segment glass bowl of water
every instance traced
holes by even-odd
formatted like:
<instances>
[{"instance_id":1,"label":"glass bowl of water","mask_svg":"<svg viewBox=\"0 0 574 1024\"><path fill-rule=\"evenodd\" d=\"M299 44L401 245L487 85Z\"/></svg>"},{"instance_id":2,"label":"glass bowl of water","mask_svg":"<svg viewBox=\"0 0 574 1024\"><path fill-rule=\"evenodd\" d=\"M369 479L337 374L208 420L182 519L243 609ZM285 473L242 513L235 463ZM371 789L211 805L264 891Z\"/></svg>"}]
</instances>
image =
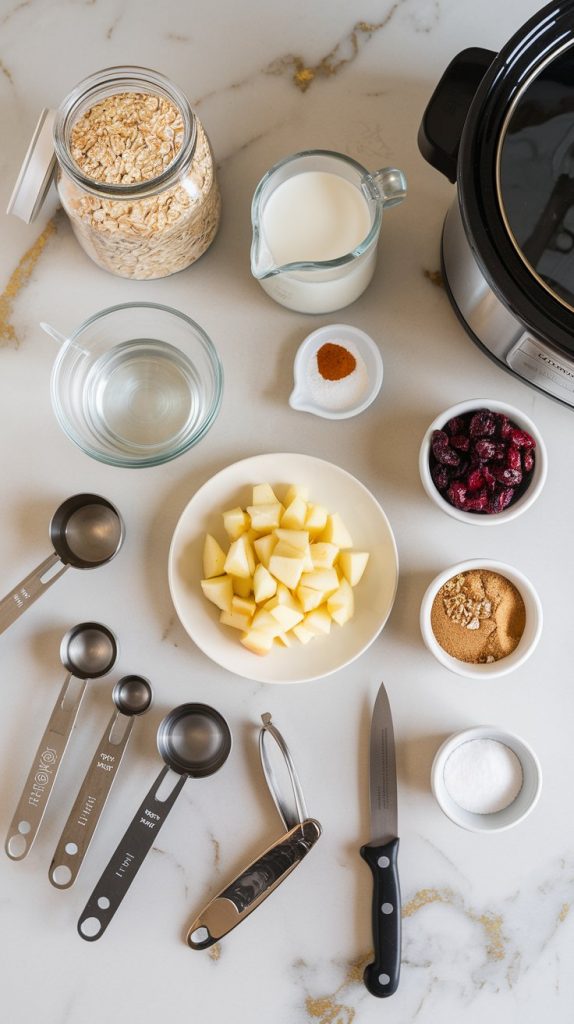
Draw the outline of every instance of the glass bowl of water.
<instances>
[{"instance_id":1,"label":"glass bowl of water","mask_svg":"<svg viewBox=\"0 0 574 1024\"><path fill-rule=\"evenodd\" d=\"M223 369L215 347L203 329L191 318L169 307L151 303L120 304L98 312L80 325L61 347L52 370L51 391L53 409L62 429L85 453L102 462L121 467L147 467L162 464L182 454L201 440L214 422L220 408L223 388Z\"/></svg>"}]
</instances>

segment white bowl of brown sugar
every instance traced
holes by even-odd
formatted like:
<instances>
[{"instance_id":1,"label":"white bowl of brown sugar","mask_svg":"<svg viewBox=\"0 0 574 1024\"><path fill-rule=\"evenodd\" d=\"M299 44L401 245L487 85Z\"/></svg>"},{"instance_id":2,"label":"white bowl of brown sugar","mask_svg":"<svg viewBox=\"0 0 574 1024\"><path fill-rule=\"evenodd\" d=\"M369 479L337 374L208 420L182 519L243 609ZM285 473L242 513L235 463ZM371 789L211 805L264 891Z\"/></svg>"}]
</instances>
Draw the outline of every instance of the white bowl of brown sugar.
<instances>
[{"instance_id":1,"label":"white bowl of brown sugar","mask_svg":"<svg viewBox=\"0 0 574 1024\"><path fill-rule=\"evenodd\" d=\"M533 585L524 574L507 564L486 559L476 559L459 563L444 570L428 586L421 604L420 625L423 639L428 649L440 663L454 673L472 678L493 678L507 674L522 665L535 649L541 635L543 618L541 602Z\"/></svg>"}]
</instances>

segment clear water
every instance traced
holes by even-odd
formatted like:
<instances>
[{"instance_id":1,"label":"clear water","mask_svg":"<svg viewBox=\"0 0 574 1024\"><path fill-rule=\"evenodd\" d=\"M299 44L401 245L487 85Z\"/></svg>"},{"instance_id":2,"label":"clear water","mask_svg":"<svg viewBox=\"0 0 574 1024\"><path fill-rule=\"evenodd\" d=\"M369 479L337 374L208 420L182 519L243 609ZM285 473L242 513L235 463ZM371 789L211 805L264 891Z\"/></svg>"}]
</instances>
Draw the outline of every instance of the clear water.
<instances>
[{"instance_id":1,"label":"clear water","mask_svg":"<svg viewBox=\"0 0 574 1024\"><path fill-rule=\"evenodd\" d=\"M175 444L192 429L201 414L202 406L200 383L195 367L179 349L165 342L152 339L136 339L119 344L98 358L92 367L86 381L84 392L84 413L94 433L100 441L130 452L138 451L161 452Z\"/></svg>"}]
</instances>

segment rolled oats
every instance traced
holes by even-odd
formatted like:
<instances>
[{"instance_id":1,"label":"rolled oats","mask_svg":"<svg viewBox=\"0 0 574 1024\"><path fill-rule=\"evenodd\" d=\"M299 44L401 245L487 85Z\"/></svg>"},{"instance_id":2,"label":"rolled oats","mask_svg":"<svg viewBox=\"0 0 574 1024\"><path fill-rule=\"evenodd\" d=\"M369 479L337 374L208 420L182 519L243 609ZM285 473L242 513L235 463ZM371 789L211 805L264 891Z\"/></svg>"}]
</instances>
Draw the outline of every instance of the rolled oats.
<instances>
[{"instance_id":1,"label":"rolled oats","mask_svg":"<svg viewBox=\"0 0 574 1024\"><path fill-rule=\"evenodd\" d=\"M196 117L196 144L192 162L185 175L163 191L143 198L128 194L125 198L108 198L85 191L62 171L59 176L58 186L62 202L79 242L91 258L104 269L125 277L147 279L166 276L183 269L199 258L213 241L219 224L221 203L209 141L201 123ZM123 187L154 179L168 169L182 146L184 134L183 118L177 107L167 99L146 93L126 92L111 95L89 109L73 125L70 140L70 153L79 170L87 177L110 186L119 185Z\"/></svg>"}]
</instances>

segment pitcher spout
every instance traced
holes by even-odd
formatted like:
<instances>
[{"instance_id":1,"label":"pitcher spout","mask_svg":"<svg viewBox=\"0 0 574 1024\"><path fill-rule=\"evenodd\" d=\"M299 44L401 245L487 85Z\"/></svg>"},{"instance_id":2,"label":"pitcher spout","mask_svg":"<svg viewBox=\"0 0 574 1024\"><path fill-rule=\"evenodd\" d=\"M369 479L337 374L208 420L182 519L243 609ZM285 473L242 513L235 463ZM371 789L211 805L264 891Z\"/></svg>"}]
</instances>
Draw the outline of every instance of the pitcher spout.
<instances>
[{"instance_id":1,"label":"pitcher spout","mask_svg":"<svg viewBox=\"0 0 574 1024\"><path fill-rule=\"evenodd\" d=\"M272 254L265 241L263 234L256 225L253 225L253 234L251 248L251 272L254 277L259 280L265 279L278 273L280 269L276 264L273 258Z\"/></svg>"}]
</instances>

